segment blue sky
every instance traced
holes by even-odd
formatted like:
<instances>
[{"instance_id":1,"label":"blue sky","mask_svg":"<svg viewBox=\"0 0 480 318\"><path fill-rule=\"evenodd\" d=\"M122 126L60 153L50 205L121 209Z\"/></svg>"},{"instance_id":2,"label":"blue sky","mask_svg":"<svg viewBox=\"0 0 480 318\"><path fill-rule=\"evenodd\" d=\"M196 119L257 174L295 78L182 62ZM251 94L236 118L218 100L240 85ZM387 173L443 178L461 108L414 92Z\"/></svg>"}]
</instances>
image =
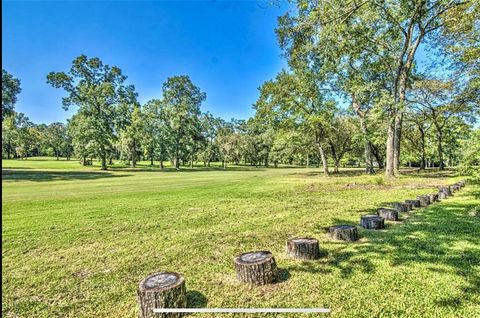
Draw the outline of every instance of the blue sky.
<instances>
[{"instance_id":1,"label":"blue sky","mask_svg":"<svg viewBox=\"0 0 480 318\"><path fill-rule=\"evenodd\" d=\"M16 107L17 111L25 113L35 123L63 121L74 113L75 109L65 112L61 106L61 98L65 93L46 84L46 75L51 71L67 71L75 57L81 54L99 57L107 64L119 66L128 77L128 82L135 85L141 103L161 96L161 86L167 77L184 74L189 75L194 83L208 94L203 109L226 119L234 118L245 119L254 114L251 106L258 97L258 88L264 81L274 77L285 64L277 44L274 29L277 23L277 17L286 11L288 5L283 3L278 7L269 5L265 2L242 1L136 2L46 2L2 1L2 66L22 81L22 90Z\"/></svg>"}]
</instances>

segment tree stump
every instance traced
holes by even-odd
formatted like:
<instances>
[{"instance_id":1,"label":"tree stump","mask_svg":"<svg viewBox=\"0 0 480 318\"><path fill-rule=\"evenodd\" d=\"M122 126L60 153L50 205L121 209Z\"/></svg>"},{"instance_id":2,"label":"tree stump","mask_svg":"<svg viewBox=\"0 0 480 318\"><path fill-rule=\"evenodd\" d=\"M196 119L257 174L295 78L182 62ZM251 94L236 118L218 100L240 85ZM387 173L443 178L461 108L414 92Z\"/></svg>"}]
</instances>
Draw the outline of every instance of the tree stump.
<instances>
[{"instance_id":1,"label":"tree stump","mask_svg":"<svg viewBox=\"0 0 480 318\"><path fill-rule=\"evenodd\" d=\"M445 192L439 191L438 194L438 199L441 200L448 198L448 196Z\"/></svg>"},{"instance_id":2,"label":"tree stump","mask_svg":"<svg viewBox=\"0 0 480 318\"><path fill-rule=\"evenodd\" d=\"M286 248L286 253L291 257L297 259L307 260L311 260L318 259L320 255L319 243L317 239L313 238L295 238L287 241Z\"/></svg>"},{"instance_id":3,"label":"tree stump","mask_svg":"<svg viewBox=\"0 0 480 318\"><path fill-rule=\"evenodd\" d=\"M417 196L417 200L420 201L420 206L423 207L428 206L430 203L429 196L425 195L419 195L421 196Z\"/></svg>"},{"instance_id":4,"label":"tree stump","mask_svg":"<svg viewBox=\"0 0 480 318\"><path fill-rule=\"evenodd\" d=\"M378 208L378 216L382 217L384 219L394 221L398 221L398 211L393 209L384 208L380 208L379 210Z\"/></svg>"},{"instance_id":5,"label":"tree stump","mask_svg":"<svg viewBox=\"0 0 480 318\"><path fill-rule=\"evenodd\" d=\"M412 206L410 204L401 202L396 202L398 203L394 203L393 206L395 210L401 213L402 212L407 212L411 210L412 208Z\"/></svg>"},{"instance_id":6,"label":"tree stump","mask_svg":"<svg viewBox=\"0 0 480 318\"><path fill-rule=\"evenodd\" d=\"M441 192L445 193L446 197L451 196L452 194L450 187L451 186L443 186L439 187L439 192Z\"/></svg>"},{"instance_id":7,"label":"tree stump","mask_svg":"<svg viewBox=\"0 0 480 318\"><path fill-rule=\"evenodd\" d=\"M458 182L461 187L464 187L465 185L465 180L461 180Z\"/></svg>"},{"instance_id":8,"label":"tree stump","mask_svg":"<svg viewBox=\"0 0 480 318\"><path fill-rule=\"evenodd\" d=\"M275 260L271 252L267 251L254 251L241 254L235 257L234 261L237 279L242 282L258 285L262 285L272 283L277 279L278 271Z\"/></svg>"},{"instance_id":9,"label":"tree stump","mask_svg":"<svg viewBox=\"0 0 480 318\"><path fill-rule=\"evenodd\" d=\"M139 285L137 293L141 318L173 318L182 317L182 313L154 313L153 308L185 308L187 304L185 281L183 277L177 273L171 272L159 272L147 276Z\"/></svg>"},{"instance_id":10,"label":"tree stump","mask_svg":"<svg viewBox=\"0 0 480 318\"><path fill-rule=\"evenodd\" d=\"M410 204L414 207L420 207L420 201L418 200L405 200L405 202Z\"/></svg>"},{"instance_id":11,"label":"tree stump","mask_svg":"<svg viewBox=\"0 0 480 318\"><path fill-rule=\"evenodd\" d=\"M431 193L433 194L429 194L429 198L431 203L437 202L438 200L438 193Z\"/></svg>"},{"instance_id":12,"label":"tree stump","mask_svg":"<svg viewBox=\"0 0 480 318\"><path fill-rule=\"evenodd\" d=\"M365 228L368 229L383 229L384 227L384 218L381 217L376 215L363 215L365 216L361 216L360 225Z\"/></svg>"},{"instance_id":13,"label":"tree stump","mask_svg":"<svg viewBox=\"0 0 480 318\"><path fill-rule=\"evenodd\" d=\"M335 239L338 240L350 241L354 241L358 240L358 232L356 226L346 225L340 225L336 226L331 226L330 229L330 236Z\"/></svg>"},{"instance_id":14,"label":"tree stump","mask_svg":"<svg viewBox=\"0 0 480 318\"><path fill-rule=\"evenodd\" d=\"M409 206L409 210L413 210L414 208L414 204L411 202L406 202L409 200L406 200L405 203L406 204Z\"/></svg>"},{"instance_id":15,"label":"tree stump","mask_svg":"<svg viewBox=\"0 0 480 318\"><path fill-rule=\"evenodd\" d=\"M460 185L459 184L455 184L452 186L452 190L454 191L458 191L460 189Z\"/></svg>"}]
</instances>

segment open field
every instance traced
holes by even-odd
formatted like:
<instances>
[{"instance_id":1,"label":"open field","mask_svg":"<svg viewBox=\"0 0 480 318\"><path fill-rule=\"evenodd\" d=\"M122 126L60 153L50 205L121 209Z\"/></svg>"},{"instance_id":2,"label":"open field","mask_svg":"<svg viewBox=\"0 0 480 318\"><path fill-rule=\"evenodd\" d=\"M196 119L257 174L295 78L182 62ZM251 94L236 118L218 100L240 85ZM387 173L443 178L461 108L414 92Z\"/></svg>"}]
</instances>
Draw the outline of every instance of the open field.
<instances>
[{"instance_id":1,"label":"open field","mask_svg":"<svg viewBox=\"0 0 480 318\"><path fill-rule=\"evenodd\" d=\"M160 270L172 270L182 273L186 279L189 305L193 307L330 307L334 317L478 317L480 312L480 218L471 212L480 208L480 186L470 184L447 200L402 216L402 222L389 222L385 230L376 231L360 230L362 239L354 243L337 242L327 238L324 227L336 224L357 224L360 215L375 211L379 207L434 191L437 185L453 183L461 178L450 172L407 173L394 181L386 181L380 176L364 176L360 170L353 169L325 178L318 169L232 167L226 171L215 169L206 170L162 171L154 169L130 169L101 172L96 167L84 168L75 161L31 160L4 160L2 184L2 317L136 317L136 286L146 274ZM273 252L281 272L281 281L270 286L254 287L236 283L232 259L238 253L256 249L267 249ZM285 241L294 236L311 236L319 238L324 257L314 263L289 260L284 253ZM207 315L191 315L195 317L211 317Z\"/></svg>"}]
</instances>

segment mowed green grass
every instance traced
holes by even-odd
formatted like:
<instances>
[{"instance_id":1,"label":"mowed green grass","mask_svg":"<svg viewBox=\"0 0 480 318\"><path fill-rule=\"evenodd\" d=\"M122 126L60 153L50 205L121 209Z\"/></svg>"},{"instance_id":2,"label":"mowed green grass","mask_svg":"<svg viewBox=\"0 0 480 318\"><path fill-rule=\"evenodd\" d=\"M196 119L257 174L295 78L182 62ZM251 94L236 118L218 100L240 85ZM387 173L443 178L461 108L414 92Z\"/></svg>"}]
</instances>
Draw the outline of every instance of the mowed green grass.
<instances>
[{"instance_id":1,"label":"mowed green grass","mask_svg":"<svg viewBox=\"0 0 480 318\"><path fill-rule=\"evenodd\" d=\"M181 172L152 170L145 162L141 168L100 172L97 167L83 168L75 161L42 160L4 160L2 186L2 315L6 317L137 317L136 288L141 279L151 272L166 270L180 272L186 279L189 307L331 307L331 317L480 317L480 218L472 212L480 206L480 186L470 184L447 200L402 216L401 222L388 222L386 229L379 231L360 230L361 240L354 243L334 241L328 238L324 228L336 224L357 224L360 216L392 203L435 191L437 185L453 183L461 178L450 172L408 173L396 180L382 182L382 176L366 176L354 169L329 177L323 176L318 169L233 167L225 172L219 169L187 169ZM267 286L249 286L236 282L232 259L238 253L259 249L272 251L281 270L279 283ZM289 259L284 252L286 240L295 236L318 237L324 255L319 261L303 262ZM289 314L283 317L315 317L310 315ZM191 317L221 317L218 315L196 314Z\"/></svg>"}]
</instances>

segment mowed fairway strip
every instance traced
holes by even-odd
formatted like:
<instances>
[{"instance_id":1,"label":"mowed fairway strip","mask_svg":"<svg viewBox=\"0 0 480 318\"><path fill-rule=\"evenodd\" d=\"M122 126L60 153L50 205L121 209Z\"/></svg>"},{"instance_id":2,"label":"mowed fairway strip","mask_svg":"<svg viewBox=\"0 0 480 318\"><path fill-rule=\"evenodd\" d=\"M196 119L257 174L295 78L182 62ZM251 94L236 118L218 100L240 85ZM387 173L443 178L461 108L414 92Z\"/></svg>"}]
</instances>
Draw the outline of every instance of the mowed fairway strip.
<instances>
[{"instance_id":1,"label":"mowed fairway strip","mask_svg":"<svg viewBox=\"0 0 480 318\"><path fill-rule=\"evenodd\" d=\"M387 222L386 229L378 231L360 230L361 241L349 243L330 240L324 228L336 224L358 224L360 215L374 213L378 207L436 191L436 185L451 184L460 179L451 172L406 173L398 179L384 181L380 176L364 176L360 170L351 169L326 178L317 169L232 167L228 170L195 168L179 171L151 169L143 162L140 169L119 169L102 172L96 167L84 168L75 162L28 159L23 161L3 160L2 197L2 312L4 317L137 317L136 290L139 282L148 274L156 271L169 270L181 273L186 281L189 307L236 308L268 307L273 308L331 308L331 317L370 317L374 316L403 317L476 317L480 311L480 218L471 212L480 205L480 186L469 184L450 198L414 212L401 214L399 222ZM243 251L272 250L280 270L280 282L258 288L236 282L232 258ZM285 241L295 236L315 237L319 240L322 256L319 261L303 262L290 259L285 254ZM308 314L284 314L283 317L313 317ZM194 317L219 317L214 314L193 314Z\"/></svg>"}]
</instances>

